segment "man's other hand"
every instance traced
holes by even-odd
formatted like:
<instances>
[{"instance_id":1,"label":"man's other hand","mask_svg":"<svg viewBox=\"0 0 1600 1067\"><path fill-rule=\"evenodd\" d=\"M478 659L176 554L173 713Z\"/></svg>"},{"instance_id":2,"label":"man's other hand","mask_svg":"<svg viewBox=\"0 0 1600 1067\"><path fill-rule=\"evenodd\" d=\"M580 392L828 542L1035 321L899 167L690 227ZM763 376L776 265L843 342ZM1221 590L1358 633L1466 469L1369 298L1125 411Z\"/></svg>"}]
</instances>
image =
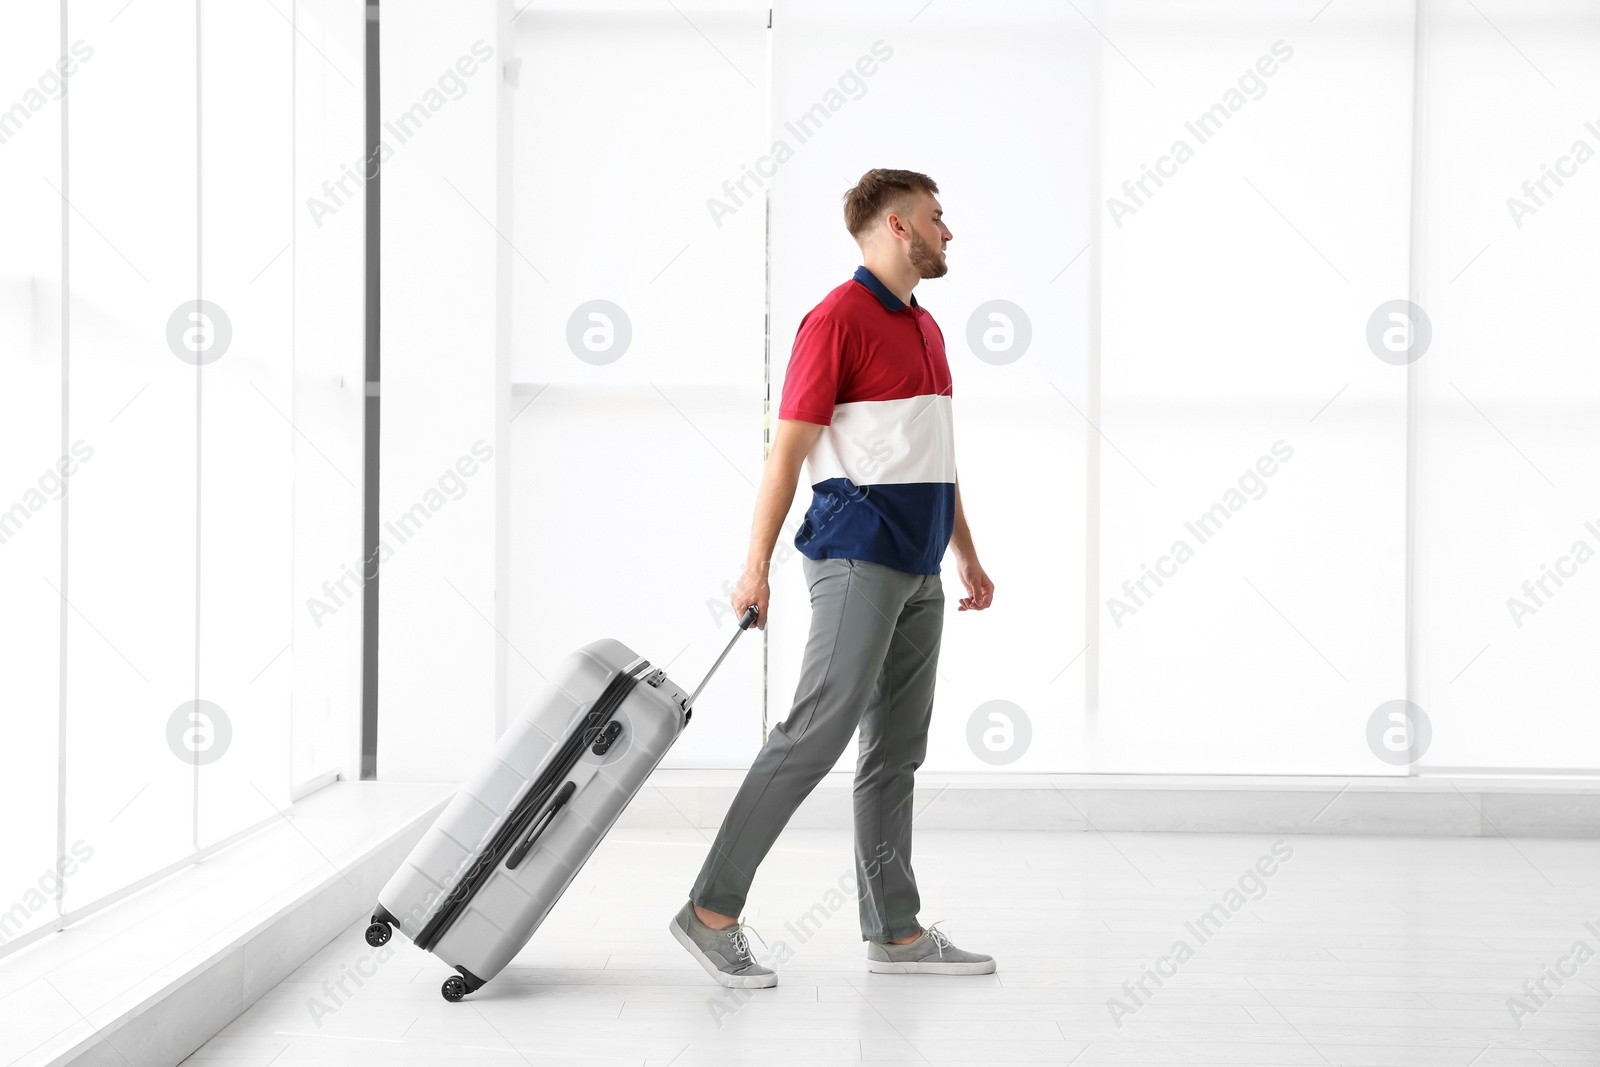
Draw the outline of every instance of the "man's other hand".
<instances>
[{"instance_id":1,"label":"man's other hand","mask_svg":"<svg viewBox=\"0 0 1600 1067\"><path fill-rule=\"evenodd\" d=\"M975 558L968 557L957 560L958 574L969 595L960 600L958 610L983 610L991 605L994 591L994 586L980 563Z\"/></svg>"}]
</instances>

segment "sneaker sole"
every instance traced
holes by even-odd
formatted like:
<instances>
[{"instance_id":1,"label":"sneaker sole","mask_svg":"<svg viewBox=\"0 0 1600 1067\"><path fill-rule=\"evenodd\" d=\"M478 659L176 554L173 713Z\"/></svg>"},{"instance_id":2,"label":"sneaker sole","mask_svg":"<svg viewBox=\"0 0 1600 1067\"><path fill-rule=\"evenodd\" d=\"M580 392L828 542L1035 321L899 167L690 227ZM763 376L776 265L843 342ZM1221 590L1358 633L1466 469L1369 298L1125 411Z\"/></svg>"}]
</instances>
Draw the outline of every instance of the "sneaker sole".
<instances>
[{"instance_id":1,"label":"sneaker sole","mask_svg":"<svg viewBox=\"0 0 1600 1067\"><path fill-rule=\"evenodd\" d=\"M777 985L777 975L751 976L732 975L722 971L703 953L674 918L669 924L669 929L674 937L701 965L718 984L730 988L769 988Z\"/></svg>"},{"instance_id":2,"label":"sneaker sole","mask_svg":"<svg viewBox=\"0 0 1600 1067\"><path fill-rule=\"evenodd\" d=\"M916 962L898 963L889 961L869 960L869 972L881 974L933 974L956 975L977 975L994 973L997 969L995 961L957 963L953 962Z\"/></svg>"}]
</instances>

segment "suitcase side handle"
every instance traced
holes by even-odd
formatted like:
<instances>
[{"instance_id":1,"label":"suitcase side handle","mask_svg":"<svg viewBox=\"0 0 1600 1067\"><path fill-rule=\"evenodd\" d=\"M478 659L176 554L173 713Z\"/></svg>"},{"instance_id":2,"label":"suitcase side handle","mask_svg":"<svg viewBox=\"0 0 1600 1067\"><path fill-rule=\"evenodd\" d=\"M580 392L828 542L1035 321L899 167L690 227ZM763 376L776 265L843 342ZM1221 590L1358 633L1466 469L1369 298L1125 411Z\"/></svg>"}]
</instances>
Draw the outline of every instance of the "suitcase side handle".
<instances>
[{"instance_id":1,"label":"suitcase side handle","mask_svg":"<svg viewBox=\"0 0 1600 1067\"><path fill-rule=\"evenodd\" d=\"M739 638L757 619L759 612L758 606L751 604L745 611L739 621L739 627L700 683L688 698L685 707L686 712L692 711L695 701L730 652Z\"/></svg>"},{"instance_id":2,"label":"suitcase side handle","mask_svg":"<svg viewBox=\"0 0 1600 1067\"><path fill-rule=\"evenodd\" d=\"M507 869L515 870L532 846L553 821L555 816L571 797L575 791L575 782L569 781L563 785L527 836L509 855L506 862Z\"/></svg>"}]
</instances>

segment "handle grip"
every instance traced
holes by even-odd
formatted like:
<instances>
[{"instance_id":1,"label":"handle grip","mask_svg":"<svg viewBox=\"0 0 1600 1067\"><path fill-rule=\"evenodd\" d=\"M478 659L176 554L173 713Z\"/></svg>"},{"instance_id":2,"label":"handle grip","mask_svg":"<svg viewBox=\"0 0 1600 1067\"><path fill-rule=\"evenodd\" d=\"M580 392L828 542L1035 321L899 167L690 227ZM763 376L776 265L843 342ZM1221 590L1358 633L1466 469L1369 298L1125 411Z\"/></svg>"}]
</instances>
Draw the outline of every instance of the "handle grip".
<instances>
[{"instance_id":1,"label":"handle grip","mask_svg":"<svg viewBox=\"0 0 1600 1067\"><path fill-rule=\"evenodd\" d=\"M746 609L739 622L739 628L744 631L754 624L759 614L759 610L757 605L752 604Z\"/></svg>"}]
</instances>

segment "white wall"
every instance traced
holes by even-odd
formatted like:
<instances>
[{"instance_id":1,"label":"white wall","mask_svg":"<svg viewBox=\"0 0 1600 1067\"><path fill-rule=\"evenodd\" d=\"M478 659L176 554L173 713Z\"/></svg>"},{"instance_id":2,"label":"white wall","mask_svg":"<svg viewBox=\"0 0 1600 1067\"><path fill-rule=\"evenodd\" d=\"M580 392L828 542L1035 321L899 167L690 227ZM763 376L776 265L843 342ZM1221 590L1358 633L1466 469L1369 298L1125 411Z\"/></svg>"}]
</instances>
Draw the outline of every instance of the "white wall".
<instances>
[{"instance_id":1,"label":"white wall","mask_svg":"<svg viewBox=\"0 0 1600 1067\"><path fill-rule=\"evenodd\" d=\"M599 11L586 4L530 9L514 26L522 82L515 94L515 246L528 257L511 259L516 394L512 407L510 639L525 655L508 660L511 705L521 711L545 670L570 648L601 636L616 636L692 688L734 630L725 589L741 569L763 454L765 205L757 202L715 219L705 203L766 148L766 6L681 4L681 12L642 4ZM667 760L677 766L742 766L760 744L762 636L750 634L697 704L695 719ZM572 350L567 323L579 308L599 298L622 308L632 335L621 355Z\"/></svg>"},{"instance_id":2,"label":"white wall","mask_svg":"<svg viewBox=\"0 0 1600 1067\"><path fill-rule=\"evenodd\" d=\"M509 205L501 201L500 168L509 164L498 138L501 107L510 106L501 71L506 52L495 28L509 20L509 8L487 0L444 6L410 0L384 5L380 22L382 115L392 156L383 163L382 270L382 417L379 509L390 557L381 556L379 658L379 776L392 779L449 781L463 778L498 734L501 701L500 634L504 632L504 602L496 599L501 500L494 479L506 456L502 434L509 391L508 349L498 319L502 232L509 232ZM418 118L403 124L414 106Z\"/></svg>"},{"instance_id":3,"label":"white wall","mask_svg":"<svg viewBox=\"0 0 1600 1067\"><path fill-rule=\"evenodd\" d=\"M1086 725L1080 768L1097 770L1280 773L1396 773L1367 750L1364 723L1379 703L1404 696L1405 371L1376 360L1363 339L1367 316L1380 302L1406 294L1412 23L1407 6L1372 2L1335 5L1311 23L1309 13L1255 2L1109 4L1104 30L1130 58L1103 55L1101 189L1136 211L1101 209L1102 287L1100 537L1097 711ZM1188 162L1163 164L1172 174L1141 203L1121 188L1168 155L1179 138L1194 151ZM1163 585L1131 596L1122 591L1182 541L1194 552ZM1204 542L1185 526L1219 502L1229 509L1225 526ZM1227 122L1203 141L1187 126L1219 102L1229 108ZM1271 476L1250 478L1262 456Z\"/></svg>"},{"instance_id":4,"label":"white wall","mask_svg":"<svg viewBox=\"0 0 1600 1067\"><path fill-rule=\"evenodd\" d=\"M1593 60L1600 42L1600 13L1590 4L1540 0L1485 9L1506 37L1487 30L1476 13L1435 3L1426 62L1427 135L1418 300L1433 321L1433 349L1415 364L1419 407L1418 502L1420 601L1417 698L1433 719L1435 738L1428 765L1555 769L1600 767L1600 723L1595 714L1600 682L1593 650L1600 635L1600 571L1572 555L1577 541L1600 553L1600 497L1593 489L1600 437L1594 414L1600 379L1594 356L1600 259L1593 236L1600 231L1600 72ZM1568 176L1529 195L1522 187L1560 166ZM1590 161L1578 166L1572 152L1581 140ZM1544 577L1559 566L1568 576Z\"/></svg>"},{"instance_id":5,"label":"white wall","mask_svg":"<svg viewBox=\"0 0 1600 1067\"><path fill-rule=\"evenodd\" d=\"M954 377L962 490L982 558L999 587L993 612L958 615L954 570L930 770L1406 774L1368 747L1368 718L1387 700L1415 698L1436 720L1427 765L1592 766L1597 758L1582 578L1518 629L1504 603L1600 514L1581 488L1593 257L1584 177L1518 230L1502 200L1586 131L1580 101L1595 18L1569 1L1465 14L1425 5L1424 98L1416 100L1416 8L1367 0L1303 9L1260 0L940 4L806 4L754 5L541 4L500 20L521 86L453 101L391 165L387 293L386 501L401 507L470 439L501 432L500 499L455 502L388 570L384 758L408 773L445 776L481 750L567 648L612 633L692 683L730 630L710 614L741 562L761 456L760 413L779 390L796 323L859 259L839 220L838 195L871 165L906 166L935 176L954 232L950 275L918 289L945 332ZM778 564L765 663L749 648L734 656L672 760L679 766L742 766L789 705L807 616L798 560ZM390 115L495 20L483 3L448 17L402 3L388 11ZM1410 369L1379 358L1366 336L1376 308L1418 293L1434 315L1435 347ZM596 298L624 308L633 340L615 362L579 358L566 340L569 317ZM1009 364L981 358L966 339L971 318L996 298L1025 310L1031 348ZM970 717L1000 699L1029 718L1027 750L997 768L969 743ZM890 51L803 144L783 124L820 101L877 42ZM793 156L739 200L725 190L783 138ZM1228 518L1211 537L1187 528L1215 505ZM1203 137L1192 125L1215 106L1224 119ZM1525 57L1486 26L1511 23ZM758 358L769 303L770 371ZM449 736L427 728L448 707ZM710 198L737 208L713 219Z\"/></svg>"},{"instance_id":6,"label":"white wall","mask_svg":"<svg viewBox=\"0 0 1600 1067\"><path fill-rule=\"evenodd\" d=\"M1088 262L1067 265L1090 238L1093 79L1087 26L1068 8L1042 3L931 6L921 14L844 3L779 5L774 14L774 136L790 143L795 156L778 171L773 192L773 395L778 397L796 329L805 313L854 271L861 254L842 223L841 196L869 167L905 167L933 176L952 236L947 277L918 284L916 296L942 329L953 379L957 462L964 505L979 555L996 585L996 608L982 614L955 610L964 590L949 555L942 572L947 610L927 768L941 770L992 770L968 745L968 721L982 705L1003 700L1016 706L1007 771L1067 770L1083 714L1082 663L1062 673L1084 642L1086 426L1071 408L1085 404L1088 357ZM774 723L787 715L796 685L810 615L793 533L811 499L803 484L782 536L793 558L774 570L770 701ZM1032 340L1010 363L982 360L969 344L969 322L991 328L985 307L996 299L1018 306ZM787 127L834 90L847 70L844 105L804 141ZM854 768L852 746L841 755L840 768ZM1060 176L1036 189L1036 175Z\"/></svg>"}]
</instances>

